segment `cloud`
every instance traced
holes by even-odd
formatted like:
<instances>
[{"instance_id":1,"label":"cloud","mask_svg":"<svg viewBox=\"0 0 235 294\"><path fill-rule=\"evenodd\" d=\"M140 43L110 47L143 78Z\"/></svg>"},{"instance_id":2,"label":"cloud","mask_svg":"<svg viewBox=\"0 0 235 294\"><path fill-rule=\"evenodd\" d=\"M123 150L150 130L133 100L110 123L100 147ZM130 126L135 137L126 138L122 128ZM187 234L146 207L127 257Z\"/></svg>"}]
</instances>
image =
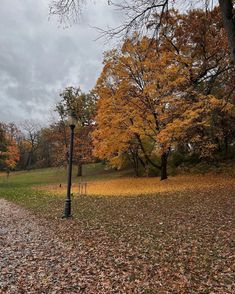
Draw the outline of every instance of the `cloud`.
<instances>
[{"instance_id":1,"label":"cloud","mask_svg":"<svg viewBox=\"0 0 235 294\"><path fill-rule=\"evenodd\" d=\"M95 3L88 4L84 9L84 13L80 24L77 24L69 28L58 27L57 20L53 17L48 20L49 4L49 0L42 0L38 1L32 0L1 0L0 20L1 24L0 29L0 121L13 121L18 123L26 119L37 119L43 122L47 121L50 116L50 109L53 109L55 104L59 99L59 94L65 86L80 86L85 92L93 87L102 68L103 51L108 49L111 46L104 46L103 41L94 41L98 36L98 32L90 26L97 27L115 26L118 22L119 17L107 4L107 0L100 0Z\"/></svg>"}]
</instances>

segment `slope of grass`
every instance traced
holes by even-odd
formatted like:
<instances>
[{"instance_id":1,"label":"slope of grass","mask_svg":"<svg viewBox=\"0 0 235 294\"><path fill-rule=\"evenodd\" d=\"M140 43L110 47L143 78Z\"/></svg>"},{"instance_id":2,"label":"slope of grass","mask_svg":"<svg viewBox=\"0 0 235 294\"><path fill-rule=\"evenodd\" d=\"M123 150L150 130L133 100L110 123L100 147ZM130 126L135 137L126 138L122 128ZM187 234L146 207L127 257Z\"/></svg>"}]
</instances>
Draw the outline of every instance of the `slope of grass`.
<instances>
[{"instance_id":1,"label":"slope of grass","mask_svg":"<svg viewBox=\"0 0 235 294\"><path fill-rule=\"evenodd\" d=\"M60 197L52 191L42 190L38 189L38 187L49 186L59 187L61 183L63 187L66 187L67 176L67 172L65 168L47 168L43 169L40 169L28 171L12 172L8 178L5 173L1 173L0 178L0 197L3 197L18 204L25 206L27 208L33 209L38 212L45 212L45 216L49 210L53 208L54 215L56 217L55 211L57 211L59 217L62 213L64 202L64 198ZM82 178L83 181L90 181L94 182L102 180L117 179L132 173L128 170L120 171L106 170L104 165L100 164L90 164L88 165L84 165L83 170L84 175ZM75 184L82 179L76 176L76 167L73 167L73 178L72 180ZM67 189L63 188L61 195L65 197ZM59 207L59 210L54 209L55 207Z\"/></svg>"},{"instance_id":2,"label":"slope of grass","mask_svg":"<svg viewBox=\"0 0 235 294\"><path fill-rule=\"evenodd\" d=\"M62 183L66 183L67 179L67 172L66 168L60 167L62 168L48 168L25 171L14 172L10 174L9 178L6 177L6 173L1 172L0 177L0 185L9 184L12 186L28 186L58 183L58 184ZM83 165L83 179L87 181L118 178L122 177L126 175L132 175L131 170L124 170L120 171L110 170L106 169L105 166L99 163L94 164ZM79 180L79 177L76 176L76 168L74 165L73 170L73 181L75 182Z\"/></svg>"}]
</instances>

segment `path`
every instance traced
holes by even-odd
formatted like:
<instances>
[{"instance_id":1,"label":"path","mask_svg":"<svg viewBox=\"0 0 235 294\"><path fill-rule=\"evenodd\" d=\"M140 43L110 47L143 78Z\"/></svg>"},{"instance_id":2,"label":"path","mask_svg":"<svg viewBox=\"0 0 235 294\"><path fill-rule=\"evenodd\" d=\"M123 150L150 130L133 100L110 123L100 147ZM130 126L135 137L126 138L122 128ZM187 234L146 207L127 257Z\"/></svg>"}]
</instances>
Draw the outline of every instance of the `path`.
<instances>
[{"instance_id":1,"label":"path","mask_svg":"<svg viewBox=\"0 0 235 294\"><path fill-rule=\"evenodd\" d=\"M79 256L72 251L67 249L65 244L62 244L53 234L50 230L41 225L39 221L32 214L20 207L6 201L0 198L0 289L0 293L7 293L11 294L18 293L54 293L83 293L85 290L83 280L79 271Z\"/></svg>"}]
</instances>

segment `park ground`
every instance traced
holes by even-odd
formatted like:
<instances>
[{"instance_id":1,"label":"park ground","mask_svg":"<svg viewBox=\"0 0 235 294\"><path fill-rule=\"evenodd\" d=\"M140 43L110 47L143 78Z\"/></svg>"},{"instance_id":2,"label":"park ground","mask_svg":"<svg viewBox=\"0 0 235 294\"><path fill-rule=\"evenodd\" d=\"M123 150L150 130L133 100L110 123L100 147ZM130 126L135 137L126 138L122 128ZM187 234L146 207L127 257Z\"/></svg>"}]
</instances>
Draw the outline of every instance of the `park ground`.
<instances>
[{"instance_id":1,"label":"park ground","mask_svg":"<svg viewBox=\"0 0 235 294\"><path fill-rule=\"evenodd\" d=\"M62 218L66 188L66 173L64 169L46 169L12 173L8 179L5 174L0 174L0 249L1 253L0 266L0 293L161 293L194 293L223 294L235 292L234 276L233 235L235 179L232 169L218 173L176 175L161 183L158 178L133 178L128 171L106 171L102 165L86 165L83 178L73 178L72 199L73 217L67 220ZM78 186L81 181L87 184L87 195L78 195Z\"/></svg>"}]
</instances>

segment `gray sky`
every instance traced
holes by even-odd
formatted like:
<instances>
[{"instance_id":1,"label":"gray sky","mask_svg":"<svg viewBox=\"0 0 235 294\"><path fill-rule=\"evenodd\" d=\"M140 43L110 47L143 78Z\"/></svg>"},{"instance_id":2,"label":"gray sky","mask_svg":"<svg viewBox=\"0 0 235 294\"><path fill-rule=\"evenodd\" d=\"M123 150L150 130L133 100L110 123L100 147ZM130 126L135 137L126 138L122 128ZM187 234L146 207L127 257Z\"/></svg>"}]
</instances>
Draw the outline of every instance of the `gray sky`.
<instances>
[{"instance_id":1,"label":"gray sky","mask_svg":"<svg viewBox=\"0 0 235 294\"><path fill-rule=\"evenodd\" d=\"M107 4L108 0L90 0L83 11L83 17L80 23L66 29L59 27L55 16L48 21L50 0L1 0L0 17L0 121L19 123L23 121L32 119L45 124L51 119L54 107L59 98L59 93L67 86L80 86L83 91L88 91L92 89L102 69L103 52L113 46L104 44L104 40L95 41L99 35L98 31L91 27L114 27L120 24L120 14ZM181 0L177 2L182 10L189 9L192 3L202 5L204 0L192 1ZM214 0L211 5L218 2Z\"/></svg>"},{"instance_id":2,"label":"gray sky","mask_svg":"<svg viewBox=\"0 0 235 294\"><path fill-rule=\"evenodd\" d=\"M98 32L89 26L105 27L118 25L118 15L107 4L107 0L100 0L92 3L85 8L83 18L80 23L69 28L58 27L57 19L55 18L48 20L48 8L49 0L1 0L0 19L0 121L10 122L14 122L18 123L27 119L39 120L43 123L47 123L51 116L51 111L56 103L59 99L59 93L67 86L80 86L83 91L88 91L94 86L97 78L102 68L103 51L108 49L111 46L104 46L104 41L93 41L98 37Z\"/></svg>"}]
</instances>

